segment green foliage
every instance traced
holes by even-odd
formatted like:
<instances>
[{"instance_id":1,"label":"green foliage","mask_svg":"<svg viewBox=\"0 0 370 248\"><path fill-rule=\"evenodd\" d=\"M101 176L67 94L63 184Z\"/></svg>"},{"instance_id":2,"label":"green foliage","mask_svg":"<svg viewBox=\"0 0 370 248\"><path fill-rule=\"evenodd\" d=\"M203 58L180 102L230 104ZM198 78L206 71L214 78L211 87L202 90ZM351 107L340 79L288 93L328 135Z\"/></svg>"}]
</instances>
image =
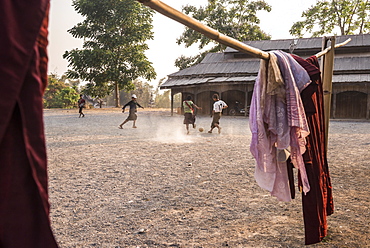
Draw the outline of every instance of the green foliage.
<instances>
[{"instance_id":1,"label":"green foliage","mask_svg":"<svg viewBox=\"0 0 370 248\"><path fill-rule=\"evenodd\" d=\"M48 85L45 92L44 97L44 107L49 108L71 108L76 105L77 100L78 102L79 95L74 87L72 87L66 83L64 81L63 77L59 78L55 75L48 75Z\"/></svg>"},{"instance_id":2,"label":"green foliage","mask_svg":"<svg viewBox=\"0 0 370 248\"><path fill-rule=\"evenodd\" d=\"M145 42L149 39L153 39L152 24L151 26L153 11L134 0L74 0L73 5L76 11L80 14L85 17L84 21L78 24L68 31L73 37L84 39L83 49L75 49L65 52L63 57L68 60L69 65L72 69L67 72L68 77L76 79L79 78L89 82L93 82L92 86L100 87L104 88L106 84L117 84L119 89L132 90L132 81L140 77L149 80L155 78L156 74L151 64L145 55L148 46Z\"/></svg>"},{"instance_id":3,"label":"green foliage","mask_svg":"<svg viewBox=\"0 0 370 248\"><path fill-rule=\"evenodd\" d=\"M261 22L257 16L257 11L271 11L271 7L263 0L258 1L248 0L208 0L208 6L196 8L195 6L187 5L183 7L183 11L185 14L190 15L199 21L223 34L231 37L240 41L253 40L261 40L270 39L271 37L261 30L258 24ZM200 50L204 49L207 45L212 44L212 48L208 49L197 56L188 58L182 56L176 60L175 65L181 69L191 66L198 63L202 60L206 53L213 52L223 51L226 47L189 28L185 28L185 30L177 40L178 45L185 44L185 47L189 47L194 44L198 44Z\"/></svg>"},{"instance_id":4,"label":"green foliage","mask_svg":"<svg viewBox=\"0 0 370 248\"><path fill-rule=\"evenodd\" d=\"M132 93L137 95L139 104L143 106L144 107L148 107L152 105L153 101L153 86L146 82L140 81L142 80L137 79L132 82L132 87L130 91L124 90L119 91L120 105L125 104L129 101L131 100ZM114 104L115 99L114 95L110 94L105 98L108 106L110 106Z\"/></svg>"},{"instance_id":5,"label":"green foliage","mask_svg":"<svg viewBox=\"0 0 370 248\"><path fill-rule=\"evenodd\" d=\"M170 90L166 90L165 92L161 94L157 94L155 100L155 106L158 108L169 108L171 107L170 96L171 91Z\"/></svg>"},{"instance_id":6,"label":"green foliage","mask_svg":"<svg viewBox=\"0 0 370 248\"><path fill-rule=\"evenodd\" d=\"M169 90L163 91L165 92L160 92L160 86L164 83L166 78L161 78L158 83L158 85L155 90L154 95L155 93L155 101L154 103L155 107L160 108L170 108L171 105L170 100L170 95L171 91Z\"/></svg>"},{"instance_id":7,"label":"green foliage","mask_svg":"<svg viewBox=\"0 0 370 248\"><path fill-rule=\"evenodd\" d=\"M136 94L138 103L144 107L148 107L152 101L153 93L153 86L146 82L142 82L141 80L135 80L133 83L135 90L128 92L121 91L120 94L121 104L124 104L131 100L131 98L132 94Z\"/></svg>"},{"instance_id":8,"label":"green foliage","mask_svg":"<svg viewBox=\"0 0 370 248\"><path fill-rule=\"evenodd\" d=\"M347 35L369 33L370 31L370 0L340 0L324 1L319 1L313 6L301 14L304 19L305 20L294 23L290 30L290 34L300 38L307 33L314 37L330 34L334 32L337 27L340 32L340 35Z\"/></svg>"},{"instance_id":9,"label":"green foliage","mask_svg":"<svg viewBox=\"0 0 370 248\"><path fill-rule=\"evenodd\" d=\"M174 95L173 98L173 104L175 108L177 108L182 107L182 103L181 98L182 100L182 94L180 93L178 93Z\"/></svg>"},{"instance_id":10,"label":"green foliage","mask_svg":"<svg viewBox=\"0 0 370 248\"><path fill-rule=\"evenodd\" d=\"M166 78L162 78L159 82L157 87L154 93L155 95L155 99L154 103L155 107L160 108L170 108L171 106L171 97L170 99L171 90L166 90L162 91L160 90L160 86L164 83ZM178 93L173 96L173 100L174 108L181 107L182 99L181 100L182 94L180 93Z\"/></svg>"}]
</instances>

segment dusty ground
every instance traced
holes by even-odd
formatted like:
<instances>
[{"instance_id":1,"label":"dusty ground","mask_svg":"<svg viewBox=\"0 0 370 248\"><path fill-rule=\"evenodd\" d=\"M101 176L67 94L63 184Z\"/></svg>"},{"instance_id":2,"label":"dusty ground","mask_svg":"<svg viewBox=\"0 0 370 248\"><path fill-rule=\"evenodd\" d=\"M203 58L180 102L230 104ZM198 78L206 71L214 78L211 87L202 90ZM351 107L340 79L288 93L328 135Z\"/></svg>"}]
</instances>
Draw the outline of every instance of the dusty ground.
<instances>
[{"instance_id":1,"label":"dusty ground","mask_svg":"<svg viewBox=\"0 0 370 248\"><path fill-rule=\"evenodd\" d=\"M213 247L304 247L304 230L300 194L293 202L283 203L278 201L256 185L253 175L255 162L249 152L250 134L247 117L225 117L221 118L222 134L210 134L192 129L190 135L186 135L181 115L171 117L169 111L140 111L136 129L131 128L132 122L127 123L121 131L117 126L127 117L119 109L101 110L86 110L86 118L78 118L77 110L45 110L45 119L49 164L49 179L52 225L57 240L61 247ZM328 159L334 192L335 214L328 217L329 235L322 243L309 247L370 247L369 217L370 157L370 122L331 121ZM208 130L211 117L199 117L197 121L198 126Z\"/></svg>"}]
</instances>

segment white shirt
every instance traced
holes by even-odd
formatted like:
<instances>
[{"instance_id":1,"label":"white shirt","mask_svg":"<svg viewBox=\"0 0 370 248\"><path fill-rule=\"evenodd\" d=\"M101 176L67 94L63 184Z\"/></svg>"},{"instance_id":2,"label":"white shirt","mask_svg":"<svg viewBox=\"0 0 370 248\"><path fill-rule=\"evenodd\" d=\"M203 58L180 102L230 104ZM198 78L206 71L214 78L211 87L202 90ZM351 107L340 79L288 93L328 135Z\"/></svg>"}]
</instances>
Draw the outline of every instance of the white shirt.
<instances>
[{"instance_id":1,"label":"white shirt","mask_svg":"<svg viewBox=\"0 0 370 248\"><path fill-rule=\"evenodd\" d=\"M225 101L219 100L215 102L214 101L213 108L213 109L215 113L220 112L222 112L222 109L226 106L228 105L224 102Z\"/></svg>"}]
</instances>

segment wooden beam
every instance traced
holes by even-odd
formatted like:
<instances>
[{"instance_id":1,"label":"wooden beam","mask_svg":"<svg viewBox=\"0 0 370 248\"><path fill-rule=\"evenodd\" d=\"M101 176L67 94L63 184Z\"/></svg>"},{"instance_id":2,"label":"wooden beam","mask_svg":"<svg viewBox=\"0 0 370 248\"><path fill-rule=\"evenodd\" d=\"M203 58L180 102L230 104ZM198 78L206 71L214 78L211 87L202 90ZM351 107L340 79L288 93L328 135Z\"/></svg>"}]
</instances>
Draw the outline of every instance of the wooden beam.
<instances>
[{"instance_id":1,"label":"wooden beam","mask_svg":"<svg viewBox=\"0 0 370 248\"><path fill-rule=\"evenodd\" d=\"M170 98L171 102L170 101L171 105L171 116L173 116L174 111L173 107L174 109L174 95L172 89L171 92L171 100Z\"/></svg>"}]
</instances>

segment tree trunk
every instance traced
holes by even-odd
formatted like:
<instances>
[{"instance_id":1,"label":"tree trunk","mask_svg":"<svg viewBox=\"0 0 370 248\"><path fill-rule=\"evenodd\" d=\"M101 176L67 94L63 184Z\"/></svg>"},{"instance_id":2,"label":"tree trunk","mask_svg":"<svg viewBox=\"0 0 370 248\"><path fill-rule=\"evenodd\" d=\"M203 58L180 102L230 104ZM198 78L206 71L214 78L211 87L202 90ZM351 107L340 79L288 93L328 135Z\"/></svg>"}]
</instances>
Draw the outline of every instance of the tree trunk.
<instances>
[{"instance_id":1,"label":"tree trunk","mask_svg":"<svg viewBox=\"0 0 370 248\"><path fill-rule=\"evenodd\" d=\"M120 106L119 103L119 89L118 84L119 83L115 82L115 107L119 107Z\"/></svg>"}]
</instances>

